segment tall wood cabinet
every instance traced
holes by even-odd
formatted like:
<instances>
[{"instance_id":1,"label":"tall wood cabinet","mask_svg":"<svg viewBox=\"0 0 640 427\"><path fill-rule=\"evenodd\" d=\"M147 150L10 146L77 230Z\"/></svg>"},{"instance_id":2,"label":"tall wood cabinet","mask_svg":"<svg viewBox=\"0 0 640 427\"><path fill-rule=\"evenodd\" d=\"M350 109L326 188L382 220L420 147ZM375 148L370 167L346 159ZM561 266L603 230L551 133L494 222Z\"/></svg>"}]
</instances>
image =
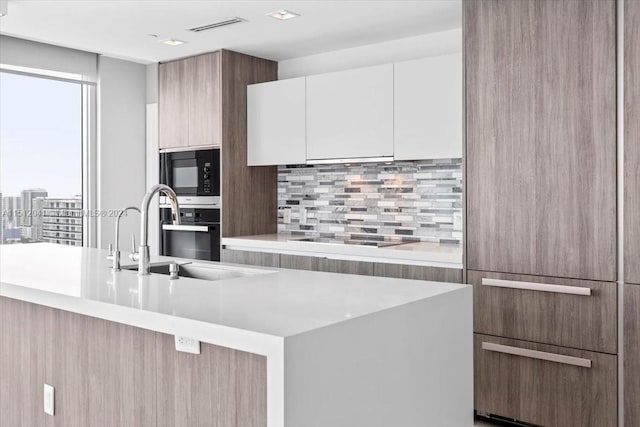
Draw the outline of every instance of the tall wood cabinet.
<instances>
[{"instance_id":1,"label":"tall wood cabinet","mask_svg":"<svg viewBox=\"0 0 640 427\"><path fill-rule=\"evenodd\" d=\"M615 1L549 0L531 1L474 0L465 3L466 36L467 192L467 267L473 270L490 271L607 281L616 281L616 102Z\"/></svg>"},{"instance_id":2,"label":"tall wood cabinet","mask_svg":"<svg viewBox=\"0 0 640 427\"><path fill-rule=\"evenodd\" d=\"M624 4L624 172L624 281L624 331L624 426L629 427L640 425L640 2L633 0L626 0Z\"/></svg>"},{"instance_id":3,"label":"tall wood cabinet","mask_svg":"<svg viewBox=\"0 0 640 427\"><path fill-rule=\"evenodd\" d=\"M277 226L275 219L277 215L277 168L273 166L248 167L247 162L247 85L277 80L277 62L226 50L222 50L197 56L160 64L159 69L159 146L161 150L174 151L221 147L221 161L222 237L229 237L275 233Z\"/></svg>"},{"instance_id":4,"label":"tall wood cabinet","mask_svg":"<svg viewBox=\"0 0 640 427\"><path fill-rule=\"evenodd\" d=\"M466 97L467 279L474 285L475 379L475 405L478 412L546 426L615 426L617 422L616 399L617 330L616 135L616 1L548 0L531 1L476 0L464 2L465 27ZM582 359L584 364L573 365L564 355Z\"/></svg>"}]
</instances>

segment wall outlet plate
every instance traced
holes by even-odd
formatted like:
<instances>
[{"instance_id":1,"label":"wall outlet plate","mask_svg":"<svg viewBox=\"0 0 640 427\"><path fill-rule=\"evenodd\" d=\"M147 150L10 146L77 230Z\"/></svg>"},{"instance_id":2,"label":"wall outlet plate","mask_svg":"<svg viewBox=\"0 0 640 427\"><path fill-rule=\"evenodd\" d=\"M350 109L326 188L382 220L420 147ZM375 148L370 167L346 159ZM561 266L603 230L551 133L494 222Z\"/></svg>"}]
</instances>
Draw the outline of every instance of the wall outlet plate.
<instances>
[{"instance_id":1,"label":"wall outlet plate","mask_svg":"<svg viewBox=\"0 0 640 427\"><path fill-rule=\"evenodd\" d=\"M175 336L175 345L176 351L184 352L194 354L201 354L200 341L191 338Z\"/></svg>"},{"instance_id":2,"label":"wall outlet plate","mask_svg":"<svg viewBox=\"0 0 640 427\"><path fill-rule=\"evenodd\" d=\"M453 216L453 229L457 231L463 230L462 229L462 213L460 212L455 212Z\"/></svg>"},{"instance_id":3,"label":"wall outlet plate","mask_svg":"<svg viewBox=\"0 0 640 427\"><path fill-rule=\"evenodd\" d=\"M283 212L283 222L286 224L290 224L291 222L291 209L284 209Z\"/></svg>"},{"instance_id":4,"label":"wall outlet plate","mask_svg":"<svg viewBox=\"0 0 640 427\"><path fill-rule=\"evenodd\" d=\"M307 225L308 213L306 208L302 208L300 211L300 224Z\"/></svg>"},{"instance_id":5,"label":"wall outlet plate","mask_svg":"<svg viewBox=\"0 0 640 427\"><path fill-rule=\"evenodd\" d=\"M49 415L54 416L55 412L55 391L54 387L48 384L44 384L44 412Z\"/></svg>"}]
</instances>

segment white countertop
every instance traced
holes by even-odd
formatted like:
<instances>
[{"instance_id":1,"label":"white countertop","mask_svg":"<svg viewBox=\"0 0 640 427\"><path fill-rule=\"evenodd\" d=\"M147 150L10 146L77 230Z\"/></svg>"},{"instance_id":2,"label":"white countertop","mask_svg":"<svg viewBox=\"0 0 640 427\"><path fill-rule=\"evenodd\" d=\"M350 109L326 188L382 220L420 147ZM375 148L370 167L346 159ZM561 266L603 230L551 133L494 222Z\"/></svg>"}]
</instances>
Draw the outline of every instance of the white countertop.
<instances>
[{"instance_id":1,"label":"white countertop","mask_svg":"<svg viewBox=\"0 0 640 427\"><path fill-rule=\"evenodd\" d=\"M188 337L212 344L263 355L267 358L268 426L284 426L284 405L290 394L285 394L285 371L297 365L285 364L285 352L290 361L302 357L287 345L308 336L355 321L359 323L358 336L367 331L374 337L380 333L380 326L374 320L419 304L426 304L433 308L414 311L417 315L427 315L440 318L451 317L447 322L453 326L458 318L468 317L468 333L471 334L470 307L470 289L465 285L293 270L257 268L269 273L215 281L207 281L185 278L170 280L167 275L154 274L139 276L136 271L125 270L113 272L104 250L39 243L0 246L0 297L11 298L172 335ZM420 320L402 324L401 329L415 328L418 335L423 334L426 326L438 324L438 320ZM128 254L122 253L123 266L127 266ZM403 314L396 314L404 322L410 319ZM170 260L166 258L154 258L152 262ZM387 322L387 329L399 327ZM308 341L322 347L322 341ZM219 263L209 263L213 266L225 266ZM323 359L314 359L314 363L320 363ZM378 326L361 326L368 323ZM391 338L398 333L391 331ZM309 353L303 349L300 354Z\"/></svg>"},{"instance_id":2,"label":"white countertop","mask_svg":"<svg viewBox=\"0 0 640 427\"><path fill-rule=\"evenodd\" d=\"M306 236L294 236L286 234L268 234L262 235L222 238L222 244L229 249L245 250L332 258L359 261L390 263L462 269L462 245L425 242L408 243L392 246L381 247L300 241Z\"/></svg>"}]
</instances>

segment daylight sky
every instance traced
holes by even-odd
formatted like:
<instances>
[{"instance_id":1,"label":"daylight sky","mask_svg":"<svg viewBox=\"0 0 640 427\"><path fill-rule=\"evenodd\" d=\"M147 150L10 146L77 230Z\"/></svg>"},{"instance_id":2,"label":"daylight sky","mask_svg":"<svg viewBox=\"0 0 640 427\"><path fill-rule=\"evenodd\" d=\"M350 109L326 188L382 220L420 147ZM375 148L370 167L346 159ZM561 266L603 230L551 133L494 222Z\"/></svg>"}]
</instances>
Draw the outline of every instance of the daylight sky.
<instances>
[{"instance_id":1,"label":"daylight sky","mask_svg":"<svg viewBox=\"0 0 640 427\"><path fill-rule=\"evenodd\" d=\"M0 192L5 196L18 196L23 189L34 188L45 188L51 197L66 197L81 194L82 184L82 147L81 86L77 84L17 75L0 72Z\"/></svg>"}]
</instances>

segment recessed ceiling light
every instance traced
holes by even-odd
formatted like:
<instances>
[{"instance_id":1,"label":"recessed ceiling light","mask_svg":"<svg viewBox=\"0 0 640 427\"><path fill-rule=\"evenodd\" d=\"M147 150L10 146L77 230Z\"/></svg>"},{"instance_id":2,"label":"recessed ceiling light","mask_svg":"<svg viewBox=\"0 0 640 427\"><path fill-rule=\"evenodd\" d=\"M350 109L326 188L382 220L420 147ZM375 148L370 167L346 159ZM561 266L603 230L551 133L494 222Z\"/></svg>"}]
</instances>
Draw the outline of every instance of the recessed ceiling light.
<instances>
[{"instance_id":1,"label":"recessed ceiling light","mask_svg":"<svg viewBox=\"0 0 640 427\"><path fill-rule=\"evenodd\" d=\"M185 44L187 42L181 40L173 39L168 39L160 40L162 41L160 42L170 46L177 46Z\"/></svg>"},{"instance_id":2,"label":"recessed ceiling light","mask_svg":"<svg viewBox=\"0 0 640 427\"><path fill-rule=\"evenodd\" d=\"M270 16L276 19L282 20L286 20L298 17L300 15L290 11L282 9L268 14L268 16Z\"/></svg>"}]
</instances>

